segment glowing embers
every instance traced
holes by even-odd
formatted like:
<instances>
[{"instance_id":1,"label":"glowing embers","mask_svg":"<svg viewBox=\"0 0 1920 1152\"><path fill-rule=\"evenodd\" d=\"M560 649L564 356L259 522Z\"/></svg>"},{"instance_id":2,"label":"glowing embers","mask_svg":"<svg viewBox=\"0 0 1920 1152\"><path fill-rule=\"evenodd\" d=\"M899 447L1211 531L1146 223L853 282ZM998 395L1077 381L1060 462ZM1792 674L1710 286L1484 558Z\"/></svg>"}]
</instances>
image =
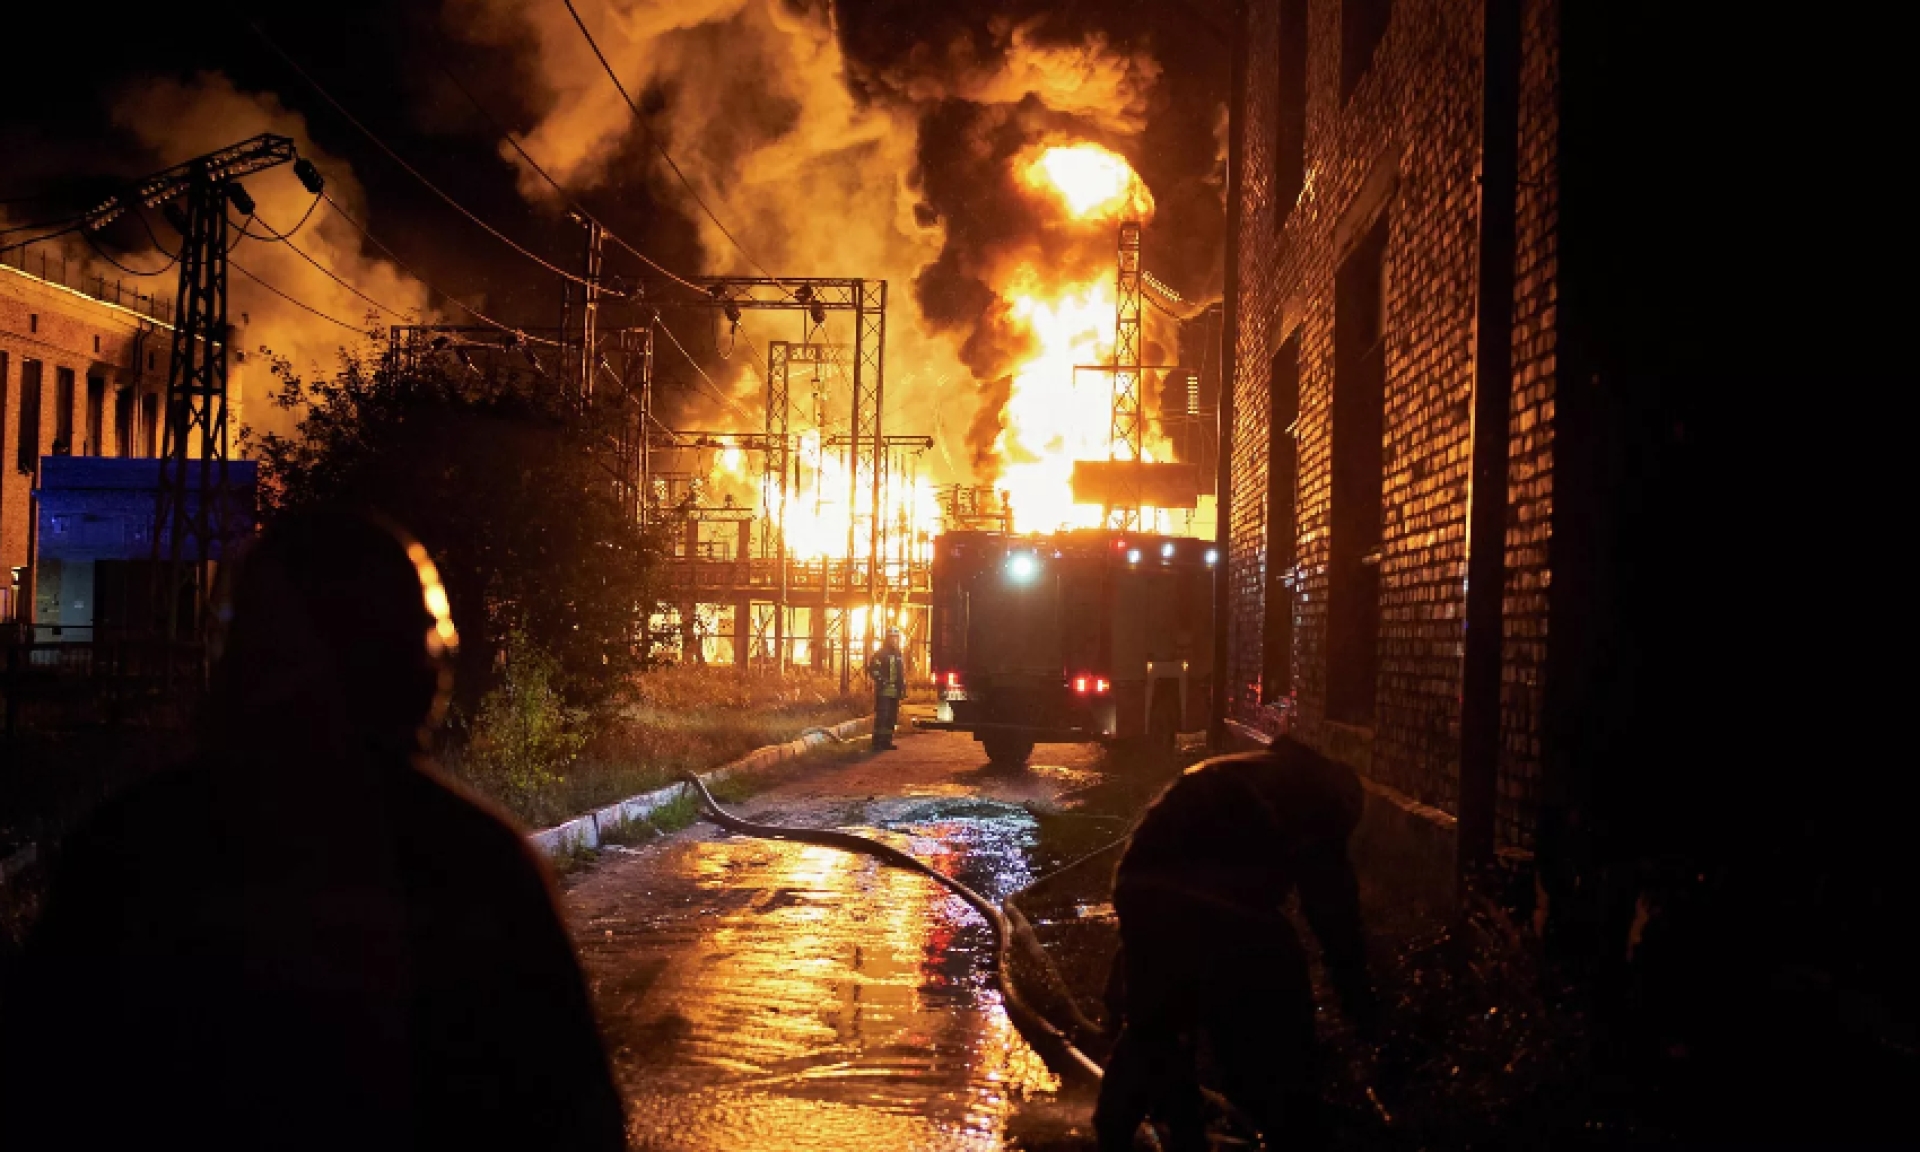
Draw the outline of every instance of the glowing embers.
<instances>
[{"instance_id":1,"label":"glowing embers","mask_svg":"<svg viewBox=\"0 0 1920 1152\"><path fill-rule=\"evenodd\" d=\"M1030 187L1053 193L1064 205L1075 219L1144 219L1153 213L1153 197L1125 158L1098 144L1082 144L1048 147L1038 152L1018 169L1021 179Z\"/></svg>"}]
</instances>

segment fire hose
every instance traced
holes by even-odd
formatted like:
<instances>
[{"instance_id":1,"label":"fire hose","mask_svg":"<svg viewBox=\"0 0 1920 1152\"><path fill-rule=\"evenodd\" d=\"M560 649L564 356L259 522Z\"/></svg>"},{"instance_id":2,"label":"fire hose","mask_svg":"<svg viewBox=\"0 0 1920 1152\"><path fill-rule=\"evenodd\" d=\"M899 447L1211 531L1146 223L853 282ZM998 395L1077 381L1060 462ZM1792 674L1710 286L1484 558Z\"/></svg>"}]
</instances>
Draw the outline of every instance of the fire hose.
<instances>
[{"instance_id":1,"label":"fire hose","mask_svg":"<svg viewBox=\"0 0 1920 1152\"><path fill-rule=\"evenodd\" d=\"M813 844L872 857L883 863L930 878L961 898L985 919L994 936L993 971L1008 1014L1020 1034L1067 1086L1097 1090L1104 1075L1102 1066L1078 1047L1071 1038L1028 1003L1011 978L1012 949L1016 943L1033 960L1068 1015L1074 1031L1084 1036L1099 1034L1099 1027L1085 1016L1013 900L1126 844L1125 836L1052 872L1013 894L1004 905L997 905L962 882L940 872L904 851L859 835L835 830L767 824L741 819L721 807L697 776L688 772L679 778L692 787L708 820L739 835ZM1250 1117L1224 1097L1208 1088L1202 1094L1214 1108L1240 1125L1251 1128ZM1369 1086L1367 1094L1385 1123L1391 1126L1391 1118ZM1158 1137L1148 1128L1149 1140L1157 1147Z\"/></svg>"},{"instance_id":2,"label":"fire hose","mask_svg":"<svg viewBox=\"0 0 1920 1152\"><path fill-rule=\"evenodd\" d=\"M983 917L994 935L994 972L1008 1015L1020 1033L1063 1082L1078 1087L1097 1087L1103 1075L1101 1066L1079 1049L1064 1033L1027 1004L1009 977L1011 949L1020 930L1000 907L960 881L943 874L909 854L866 837L841 831L763 824L742 819L721 808L698 777L689 773L680 778L693 788L708 819L720 827L742 835L807 843L870 856L888 865L926 876L952 891ZM1021 916L1020 925L1030 938L1031 932Z\"/></svg>"}]
</instances>

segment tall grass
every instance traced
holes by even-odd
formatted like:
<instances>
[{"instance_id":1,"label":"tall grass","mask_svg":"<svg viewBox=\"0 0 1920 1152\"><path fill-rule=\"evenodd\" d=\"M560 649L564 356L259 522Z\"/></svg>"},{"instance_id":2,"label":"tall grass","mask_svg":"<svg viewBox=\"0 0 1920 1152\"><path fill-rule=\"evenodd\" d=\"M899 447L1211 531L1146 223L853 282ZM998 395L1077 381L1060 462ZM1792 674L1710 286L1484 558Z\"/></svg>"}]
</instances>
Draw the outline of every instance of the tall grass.
<instances>
[{"instance_id":1,"label":"tall grass","mask_svg":"<svg viewBox=\"0 0 1920 1152\"><path fill-rule=\"evenodd\" d=\"M584 721L583 744L573 761L533 787L504 787L451 751L445 758L447 767L534 828L548 826L631 795L662 786L686 771L705 771L766 745L792 740L808 727L831 725L869 711L871 701L863 695L840 696L837 677L790 670L785 677L757 670L744 675L732 667L672 666L639 675L631 701Z\"/></svg>"}]
</instances>

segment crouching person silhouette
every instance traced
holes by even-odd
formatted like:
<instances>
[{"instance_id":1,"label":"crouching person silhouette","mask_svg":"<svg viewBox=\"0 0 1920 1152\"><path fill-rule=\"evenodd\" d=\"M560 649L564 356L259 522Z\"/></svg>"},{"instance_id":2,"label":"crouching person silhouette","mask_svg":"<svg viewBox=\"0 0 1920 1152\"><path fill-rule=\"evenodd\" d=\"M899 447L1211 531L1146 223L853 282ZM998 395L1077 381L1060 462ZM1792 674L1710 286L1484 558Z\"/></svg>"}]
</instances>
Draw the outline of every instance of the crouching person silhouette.
<instances>
[{"instance_id":1,"label":"crouching person silhouette","mask_svg":"<svg viewBox=\"0 0 1920 1152\"><path fill-rule=\"evenodd\" d=\"M1195 1063L1197 1045L1206 1041L1227 1098L1251 1117L1271 1147L1292 1149L1324 1143L1314 1064L1314 1004L1306 955L1281 905L1295 889L1345 1009L1365 1039L1376 1034L1377 1003L1366 969L1356 884L1346 847L1362 810L1362 790L1352 770L1284 739L1267 752L1210 759L1191 768L1168 788L1140 820L1118 868L1113 896L1122 940L1108 999L1124 1023L1107 1069L1094 1119L1102 1152L1132 1149L1138 1125L1149 1117L1169 1127L1176 1152L1207 1149Z\"/></svg>"},{"instance_id":2,"label":"crouching person silhouette","mask_svg":"<svg viewBox=\"0 0 1920 1152\"><path fill-rule=\"evenodd\" d=\"M107 805L64 844L44 909L0 1013L0 1145L8 1148L183 1147L223 1149L622 1148L625 1124L584 982L545 873L514 828L440 779L422 756L422 736L445 704L456 638L437 576L420 545L368 517L306 512L275 523L236 566L229 628L211 689L196 759Z\"/></svg>"}]
</instances>

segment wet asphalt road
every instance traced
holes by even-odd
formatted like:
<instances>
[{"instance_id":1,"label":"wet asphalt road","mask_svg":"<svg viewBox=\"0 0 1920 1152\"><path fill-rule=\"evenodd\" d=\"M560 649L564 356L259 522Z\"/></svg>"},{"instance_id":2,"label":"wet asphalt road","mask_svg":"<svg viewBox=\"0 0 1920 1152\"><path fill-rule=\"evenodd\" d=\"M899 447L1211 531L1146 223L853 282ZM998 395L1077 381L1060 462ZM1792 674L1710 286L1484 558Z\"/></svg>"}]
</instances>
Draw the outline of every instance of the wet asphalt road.
<instances>
[{"instance_id":1,"label":"wet asphalt road","mask_svg":"<svg viewBox=\"0 0 1920 1152\"><path fill-rule=\"evenodd\" d=\"M743 838L698 824L639 848L616 850L568 885L567 904L627 1105L632 1147L650 1150L1060 1150L1090 1148L1089 1099L1061 1099L1056 1080L1012 1028L990 975L990 932L969 908L930 880L828 848ZM1053 810L1100 780L1105 762L1097 747L1042 745L1025 773L989 770L977 744L959 734L902 732L898 750L814 767L735 808L754 820L844 829L882 837L997 900L1034 879L1035 820L1027 805Z\"/></svg>"}]
</instances>

